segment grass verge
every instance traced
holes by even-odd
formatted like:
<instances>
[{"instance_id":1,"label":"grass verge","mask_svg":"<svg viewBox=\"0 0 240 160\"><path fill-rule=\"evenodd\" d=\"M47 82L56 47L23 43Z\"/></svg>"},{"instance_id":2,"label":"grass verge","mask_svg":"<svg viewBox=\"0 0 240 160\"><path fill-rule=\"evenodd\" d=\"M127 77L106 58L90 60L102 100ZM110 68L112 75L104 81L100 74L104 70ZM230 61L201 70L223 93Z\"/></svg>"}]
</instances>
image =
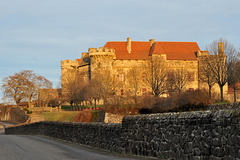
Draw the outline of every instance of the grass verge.
<instances>
[{"instance_id":1,"label":"grass verge","mask_svg":"<svg viewBox=\"0 0 240 160\"><path fill-rule=\"evenodd\" d=\"M68 122L72 122L74 116L78 114L79 113L81 112L79 111L64 111L60 112L44 112L39 115L43 116L45 121L57 121Z\"/></svg>"}]
</instances>

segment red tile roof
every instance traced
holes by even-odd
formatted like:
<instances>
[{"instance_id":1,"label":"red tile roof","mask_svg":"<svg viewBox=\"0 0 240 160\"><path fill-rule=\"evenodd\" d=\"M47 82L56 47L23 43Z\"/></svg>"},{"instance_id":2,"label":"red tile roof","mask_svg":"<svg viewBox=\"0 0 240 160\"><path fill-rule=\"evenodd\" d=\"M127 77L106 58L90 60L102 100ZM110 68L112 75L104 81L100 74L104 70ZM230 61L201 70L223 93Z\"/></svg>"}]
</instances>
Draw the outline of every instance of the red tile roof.
<instances>
[{"instance_id":1,"label":"red tile roof","mask_svg":"<svg viewBox=\"0 0 240 160\"><path fill-rule=\"evenodd\" d=\"M155 54L166 54L168 60L197 60L196 53L200 49L197 43L195 42L156 42L153 46L154 48L152 53ZM151 56L151 53L150 54Z\"/></svg>"},{"instance_id":2,"label":"red tile roof","mask_svg":"<svg viewBox=\"0 0 240 160\"><path fill-rule=\"evenodd\" d=\"M150 59L149 55L150 49L150 42L144 42L136 41L132 41L131 44L131 53L128 53L127 48L127 42L107 42L104 47L108 48L112 48L115 49L116 59L126 59L131 60Z\"/></svg>"},{"instance_id":3,"label":"red tile roof","mask_svg":"<svg viewBox=\"0 0 240 160\"><path fill-rule=\"evenodd\" d=\"M150 42L132 41L131 44L131 53L128 53L127 48L127 42L107 42L104 47L108 48L112 48L115 49L116 57L116 59L125 60L138 60L142 59L143 60L150 59L151 54L166 54L167 58L167 60L197 60L196 53L200 49L197 43L195 42L156 42L151 46Z\"/></svg>"}]
</instances>

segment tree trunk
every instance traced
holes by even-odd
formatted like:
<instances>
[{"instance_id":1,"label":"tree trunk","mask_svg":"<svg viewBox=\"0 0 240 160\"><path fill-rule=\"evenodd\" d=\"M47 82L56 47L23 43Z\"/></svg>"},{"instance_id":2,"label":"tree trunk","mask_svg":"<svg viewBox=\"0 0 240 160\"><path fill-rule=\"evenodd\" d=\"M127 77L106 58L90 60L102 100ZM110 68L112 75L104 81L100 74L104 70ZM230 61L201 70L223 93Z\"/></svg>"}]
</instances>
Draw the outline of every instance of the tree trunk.
<instances>
[{"instance_id":1,"label":"tree trunk","mask_svg":"<svg viewBox=\"0 0 240 160\"><path fill-rule=\"evenodd\" d=\"M30 95L32 94L28 93L28 108L31 108L31 96Z\"/></svg>"},{"instance_id":2,"label":"tree trunk","mask_svg":"<svg viewBox=\"0 0 240 160\"><path fill-rule=\"evenodd\" d=\"M181 94L181 90L179 90L179 97Z\"/></svg>"},{"instance_id":3,"label":"tree trunk","mask_svg":"<svg viewBox=\"0 0 240 160\"><path fill-rule=\"evenodd\" d=\"M28 108L31 108L31 100L32 99L28 98Z\"/></svg>"},{"instance_id":4,"label":"tree trunk","mask_svg":"<svg viewBox=\"0 0 240 160\"><path fill-rule=\"evenodd\" d=\"M233 87L234 91L234 102L236 102L236 88L234 83Z\"/></svg>"},{"instance_id":5,"label":"tree trunk","mask_svg":"<svg viewBox=\"0 0 240 160\"><path fill-rule=\"evenodd\" d=\"M94 99L95 103L95 111L96 109L96 98Z\"/></svg>"},{"instance_id":6,"label":"tree trunk","mask_svg":"<svg viewBox=\"0 0 240 160\"><path fill-rule=\"evenodd\" d=\"M70 101L71 109L72 112L73 110L73 101Z\"/></svg>"},{"instance_id":7,"label":"tree trunk","mask_svg":"<svg viewBox=\"0 0 240 160\"><path fill-rule=\"evenodd\" d=\"M103 99L103 109L105 109L105 96Z\"/></svg>"},{"instance_id":8,"label":"tree trunk","mask_svg":"<svg viewBox=\"0 0 240 160\"><path fill-rule=\"evenodd\" d=\"M223 86L220 86L221 99L221 102L224 102L223 95Z\"/></svg>"},{"instance_id":9,"label":"tree trunk","mask_svg":"<svg viewBox=\"0 0 240 160\"><path fill-rule=\"evenodd\" d=\"M134 101L135 99L135 106L137 103L137 95L135 90Z\"/></svg>"},{"instance_id":10,"label":"tree trunk","mask_svg":"<svg viewBox=\"0 0 240 160\"><path fill-rule=\"evenodd\" d=\"M213 86L209 85L209 96L211 100L211 91L212 87Z\"/></svg>"}]
</instances>

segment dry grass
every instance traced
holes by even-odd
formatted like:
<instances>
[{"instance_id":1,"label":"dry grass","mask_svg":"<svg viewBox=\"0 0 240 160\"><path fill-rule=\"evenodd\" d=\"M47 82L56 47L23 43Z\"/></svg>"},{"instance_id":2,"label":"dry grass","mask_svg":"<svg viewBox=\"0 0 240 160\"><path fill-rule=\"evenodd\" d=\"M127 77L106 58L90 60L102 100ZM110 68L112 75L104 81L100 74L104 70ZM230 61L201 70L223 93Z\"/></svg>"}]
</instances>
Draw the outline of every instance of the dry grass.
<instances>
[{"instance_id":1,"label":"dry grass","mask_svg":"<svg viewBox=\"0 0 240 160\"><path fill-rule=\"evenodd\" d=\"M39 115L43 116L45 121L59 121L68 122L72 122L74 116L80 113L80 111L63 111L59 112L44 112Z\"/></svg>"}]
</instances>

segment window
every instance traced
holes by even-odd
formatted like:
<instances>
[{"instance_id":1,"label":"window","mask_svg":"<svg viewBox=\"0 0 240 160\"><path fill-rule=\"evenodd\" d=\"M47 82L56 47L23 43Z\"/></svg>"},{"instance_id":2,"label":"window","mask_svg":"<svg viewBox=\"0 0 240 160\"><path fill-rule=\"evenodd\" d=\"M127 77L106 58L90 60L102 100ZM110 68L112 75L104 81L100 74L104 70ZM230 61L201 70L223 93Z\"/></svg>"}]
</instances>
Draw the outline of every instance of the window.
<instances>
[{"instance_id":1,"label":"window","mask_svg":"<svg viewBox=\"0 0 240 160\"><path fill-rule=\"evenodd\" d=\"M119 74L118 77L120 82L123 82L124 80L124 74Z\"/></svg>"},{"instance_id":2,"label":"window","mask_svg":"<svg viewBox=\"0 0 240 160\"><path fill-rule=\"evenodd\" d=\"M194 74L192 73L188 73L188 81L194 81Z\"/></svg>"},{"instance_id":3,"label":"window","mask_svg":"<svg viewBox=\"0 0 240 160\"><path fill-rule=\"evenodd\" d=\"M147 81L147 74L146 73L142 73L142 81L145 82Z\"/></svg>"},{"instance_id":4,"label":"window","mask_svg":"<svg viewBox=\"0 0 240 160\"><path fill-rule=\"evenodd\" d=\"M142 88L142 95L146 95L147 93L147 92L146 88Z\"/></svg>"},{"instance_id":5,"label":"window","mask_svg":"<svg viewBox=\"0 0 240 160\"><path fill-rule=\"evenodd\" d=\"M122 88L120 91L120 95L124 95L124 90Z\"/></svg>"}]
</instances>

